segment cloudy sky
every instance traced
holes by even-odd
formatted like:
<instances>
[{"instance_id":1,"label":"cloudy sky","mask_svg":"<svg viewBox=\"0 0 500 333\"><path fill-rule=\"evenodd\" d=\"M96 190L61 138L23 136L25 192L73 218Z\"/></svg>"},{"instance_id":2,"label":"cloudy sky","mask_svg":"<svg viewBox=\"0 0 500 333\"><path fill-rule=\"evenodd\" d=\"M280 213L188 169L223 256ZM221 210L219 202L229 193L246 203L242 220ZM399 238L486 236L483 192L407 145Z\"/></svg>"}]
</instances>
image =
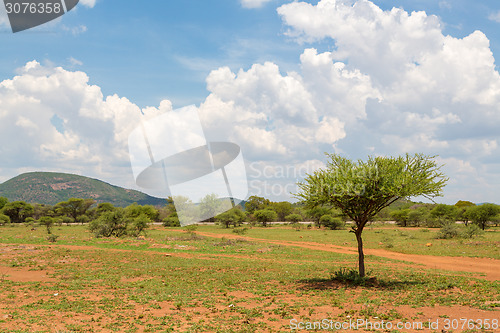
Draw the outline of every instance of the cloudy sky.
<instances>
[{"instance_id":1,"label":"cloudy sky","mask_svg":"<svg viewBox=\"0 0 500 333\"><path fill-rule=\"evenodd\" d=\"M130 161L128 143L131 132L144 120L191 105L197 108L204 133L209 141L229 141L239 144L245 160L250 192L276 200L285 199L295 190L294 182L326 162L324 152L339 153L352 159L364 159L369 155L397 155L409 152L436 155L450 181L440 202L454 203L458 200L500 203L500 75L495 59L500 56L500 2L455 0L330 0L308 1L260 0L219 0L147 1L81 0L77 7L57 20L27 31L12 34L4 7L0 3L0 182L27 171L60 171L95 177L120 186L136 188Z\"/></svg>"}]
</instances>

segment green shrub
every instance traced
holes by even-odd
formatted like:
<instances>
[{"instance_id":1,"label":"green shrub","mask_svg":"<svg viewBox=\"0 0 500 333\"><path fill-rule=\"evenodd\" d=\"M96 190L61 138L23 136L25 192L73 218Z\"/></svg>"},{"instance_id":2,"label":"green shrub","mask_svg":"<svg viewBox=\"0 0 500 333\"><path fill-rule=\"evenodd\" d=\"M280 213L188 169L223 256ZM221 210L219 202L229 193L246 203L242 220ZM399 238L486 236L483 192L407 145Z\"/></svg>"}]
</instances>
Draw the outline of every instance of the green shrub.
<instances>
[{"instance_id":1,"label":"green shrub","mask_svg":"<svg viewBox=\"0 0 500 333\"><path fill-rule=\"evenodd\" d=\"M2 214L0 214L0 226L5 224L9 224L11 221L9 216Z\"/></svg>"},{"instance_id":2,"label":"green shrub","mask_svg":"<svg viewBox=\"0 0 500 333\"><path fill-rule=\"evenodd\" d=\"M458 225L454 223L450 223L443 226L440 230L436 236L437 239L448 239L455 238L460 236L460 229Z\"/></svg>"},{"instance_id":3,"label":"green shrub","mask_svg":"<svg viewBox=\"0 0 500 333\"><path fill-rule=\"evenodd\" d=\"M180 222L177 216L172 216L172 215L164 219L163 220L163 226L168 227L180 227Z\"/></svg>"},{"instance_id":4,"label":"green shrub","mask_svg":"<svg viewBox=\"0 0 500 333\"><path fill-rule=\"evenodd\" d=\"M28 224L28 225L34 223L35 221L36 220L32 217L27 217L24 222Z\"/></svg>"},{"instance_id":5,"label":"green shrub","mask_svg":"<svg viewBox=\"0 0 500 333\"><path fill-rule=\"evenodd\" d=\"M112 237L110 236L120 237L126 235L127 231L127 220L123 218L123 214L122 210L118 210L114 211L106 211L101 214L98 218L94 220L89 223L89 230L94 233L95 237Z\"/></svg>"},{"instance_id":6,"label":"green shrub","mask_svg":"<svg viewBox=\"0 0 500 333\"><path fill-rule=\"evenodd\" d=\"M235 228L231 231L234 233L239 235L243 235L247 233L248 229L249 228L243 227L245 228Z\"/></svg>"},{"instance_id":7,"label":"green shrub","mask_svg":"<svg viewBox=\"0 0 500 333\"><path fill-rule=\"evenodd\" d=\"M328 214L326 214L321 217L319 221L321 225L322 225L332 230L336 230L345 229L345 224L343 220L338 217L334 217Z\"/></svg>"},{"instance_id":8,"label":"green shrub","mask_svg":"<svg viewBox=\"0 0 500 333\"><path fill-rule=\"evenodd\" d=\"M127 227L127 235L137 237L141 232L145 233L145 229L147 229L152 221L151 220L148 215L144 214L146 213L142 213L138 216L133 218L129 218L128 220Z\"/></svg>"},{"instance_id":9,"label":"green shrub","mask_svg":"<svg viewBox=\"0 0 500 333\"><path fill-rule=\"evenodd\" d=\"M478 236L484 233L484 231L476 224L471 224L462 229L462 230L460 234L461 237L469 239L475 237L473 236Z\"/></svg>"},{"instance_id":10,"label":"green shrub","mask_svg":"<svg viewBox=\"0 0 500 333\"><path fill-rule=\"evenodd\" d=\"M299 214L289 214L291 215L287 215L285 218L286 221L294 223L299 222L303 220L302 216Z\"/></svg>"},{"instance_id":11,"label":"green shrub","mask_svg":"<svg viewBox=\"0 0 500 333\"><path fill-rule=\"evenodd\" d=\"M52 226L54 225L55 221L55 219L51 217L47 216L44 216L39 219L39 224L45 226L48 234L50 235L51 233Z\"/></svg>"},{"instance_id":12,"label":"green shrub","mask_svg":"<svg viewBox=\"0 0 500 333\"><path fill-rule=\"evenodd\" d=\"M59 220L61 224L64 223L67 225L68 225L75 222L75 220L71 217L64 215L65 216L61 216L58 220Z\"/></svg>"},{"instance_id":13,"label":"green shrub","mask_svg":"<svg viewBox=\"0 0 500 333\"><path fill-rule=\"evenodd\" d=\"M235 227L239 226L245 219L245 213L241 211L242 210L235 208L233 208L225 212L221 213L216 216L215 215L215 219L218 223L226 228L228 228L232 225Z\"/></svg>"},{"instance_id":14,"label":"green shrub","mask_svg":"<svg viewBox=\"0 0 500 333\"><path fill-rule=\"evenodd\" d=\"M52 243L55 243L57 240L59 236L53 234L49 234L47 237L47 240Z\"/></svg>"},{"instance_id":15,"label":"green shrub","mask_svg":"<svg viewBox=\"0 0 500 333\"><path fill-rule=\"evenodd\" d=\"M193 224L189 225L188 225L184 227L184 229L187 233L192 234L197 230L198 226L199 225Z\"/></svg>"},{"instance_id":16,"label":"green shrub","mask_svg":"<svg viewBox=\"0 0 500 333\"><path fill-rule=\"evenodd\" d=\"M426 219L424 223L424 226L430 228L438 228L443 227L443 223L441 220L434 218L430 217Z\"/></svg>"},{"instance_id":17,"label":"green shrub","mask_svg":"<svg viewBox=\"0 0 500 333\"><path fill-rule=\"evenodd\" d=\"M81 223L81 224L88 223L90 219L87 215L81 215L76 218L76 222ZM72 223L70 222L64 222L67 221L69 220L63 220L62 222L68 223L66 224Z\"/></svg>"},{"instance_id":18,"label":"green shrub","mask_svg":"<svg viewBox=\"0 0 500 333\"><path fill-rule=\"evenodd\" d=\"M343 267L338 270L333 272L331 279L334 280L341 282L353 284L358 285L363 285L370 279L365 276L366 277L361 277L356 269L348 269Z\"/></svg>"}]
</instances>

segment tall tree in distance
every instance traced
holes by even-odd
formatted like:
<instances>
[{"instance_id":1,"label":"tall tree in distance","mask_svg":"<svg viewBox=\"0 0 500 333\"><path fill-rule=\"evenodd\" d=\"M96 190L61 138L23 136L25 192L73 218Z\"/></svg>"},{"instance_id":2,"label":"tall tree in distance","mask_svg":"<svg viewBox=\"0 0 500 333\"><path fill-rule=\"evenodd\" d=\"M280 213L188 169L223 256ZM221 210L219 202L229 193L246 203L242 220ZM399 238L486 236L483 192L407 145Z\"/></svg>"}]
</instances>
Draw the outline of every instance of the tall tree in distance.
<instances>
[{"instance_id":1,"label":"tall tree in distance","mask_svg":"<svg viewBox=\"0 0 500 333\"><path fill-rule=\"evenodd\" d=\"M32 217L34 210L32 205L23 201L15 201L6 203L2 209L3 213L9 217L12 223L22 223L28 217Z\"/></svg>"},{"instance_id":2,"label":"tall tree in distance","mask_svg":"<svg viewBox=\"0 0 500 333\"><path fill-rule=\"evenodd\" d=\"M86 214L87 210L96 202L92 199L70 198L69 200L59 203L54 207L56 211L62 215L66 215L72 218L77 222L78 217L82 215Z\"/></svg>"},{"instance_id":3,"label":"tall tree in distance","mask_svg":"<svg viewBox=\"0 0 500 333\"><path fill-rule=\"evenodd\" d=\"M337 207L354 222L351 228L356 237L358 249L359 276L365 276L365 271L362 236L362 232L366 224L381 210L401 198L407 198L421 196L431 199L442 194L442 190L448 180L440 170L440 166L434 161L435 156L428 156L421 154L409 155L394 157L369 157L367 161L354 161L335 154L326 154L330 159L325 169L318 170L308 175L304 181L298 184L300 190L296 197L303 200L308 207L315 207L324 205Z\"/></svg>"},{"instance_id":4,"label":"tall tree in distance","mask_svg":"<svg viewBox=\"0 0 500 333\"><path fill-rule=\"evenodd\" d=\"M476 224L484 231L489 221L492 221L495 216L500 213L500 206L490 203L486 203L478 206L473 206L469 208L466 213L472 222Z\"/></svg>"}]
</instances>

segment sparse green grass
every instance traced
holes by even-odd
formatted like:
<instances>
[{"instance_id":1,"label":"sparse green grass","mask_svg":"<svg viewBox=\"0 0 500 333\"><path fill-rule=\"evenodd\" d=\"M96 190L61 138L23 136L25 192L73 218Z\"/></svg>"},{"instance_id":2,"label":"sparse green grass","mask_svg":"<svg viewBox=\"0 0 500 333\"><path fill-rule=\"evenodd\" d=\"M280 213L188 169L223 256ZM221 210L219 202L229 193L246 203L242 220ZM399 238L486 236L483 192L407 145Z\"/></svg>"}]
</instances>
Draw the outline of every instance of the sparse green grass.
<instances>
[{"instance_id":1,"label":"sparse green grass","mask_svg":"<svg viewBox=\"0 0 500 333\"><path fill-rule=\"evenodd\" d=\"M443 256L482 257L500 259L500 228L490 228L483 235L469 239L435 239L438 229L420 228L404 228L376 223L365 228L363 233L364 247L368 249L387 249L394 252ZM357 246L354 235L346 230L336 230L302 229L299 233L293 227L280 225L266 228L260 227L249 228L241 237L300 242L310 242L351 247ZM94 239L84 225L55 227L54 234L59 236L56 244L98 246L104 248L109 247L127 249L149 249L150 243L136 239L123 239L119 242L103 239ZM25 244L48 244L46 232L42 227L32 232L27 226L20 225L12 227L3 227L0 240L4 243ZM180 245L184 245L191 241L191 235L187 232L178 233L183 228L169 228L147 231L147 239L163 243L170 238ZM235 236L231 228L226 229L211 225L199 225L196 231L230 235ZM425 246L430 242L432 246ZM209 242L215 242L211 238Z\"/></svg>"},{"instance_id":2,"label":"sparse green grass","mask_svg":"<svg viewBox=\"0 0 500 333\"><path fill-rule=\"evenodd\" d=\"M44 230L31 231L23 226L0 228L0 249L8 249L0 259L0 267L46 273L50 281L18 282L3 276L0 286L0 313L13 316L0 320L0 332L53 331L95 332L107 331L130 332L288 332L290 318L314 319L326 317L319 309L329 307L331 320L348 317L401 320L400 306L419 307L439 305L446 306L462 306L492 311L492 317L499 316L493 302L500 302L500 283L471 278L467 273L438 271L406 265L400 265L398 261L370 256L367 260L368 278L360 285L332 278L335 272L347 272L356 266L356 256L260 242L205 237L163 228L148 231L147 238L96 239L82 226L56 227L53 233L60 236L55 244L47 242ZM345 231L302 230L298 232L287 227L250 228L245 236L264 239L305 241L341 245L349 240L354 247L352 235ZM385 237L392 237L395 250L405 244L435 243L434 230L425 233L417 229L375 228L366 230L365 239L369 248ZM234 233L230 231L213 226L199 226L196 232ZM479 243L475 249L486 256L495 252ZM497 231L485 237L482 242L498 242ZM438 255L436 248L445 248L438 244L429 254Z\"/></svg>"},{"instance_id":3,"label":"sparse green grass","mask_svg":"<svg viewBox=\"0 0 500 333\"><path fill-rule=\"evenodd\" d=\"M409 254L419 254L445 256L482 257L500 259L500 228L493 227L487 230L484 235L470 239L436 239L436 235L439 229L435 228L403 228L388 224L374 223L363 230L363 242L365 248L380 249L387 249L391 251ZM355 235L348 230L319 230L315 228L309 229L304 228L298 233L292 226L275 226L266 228L255 227L248 230L245 236L249 237L273 240L280 240L302 242L311 242L343 246L356 247ZM216 226L205 225L197 227L199 232L210 232L222 234L231 234L231 229L223 229ZM430 247L426 246L427 243L433 243Z\"/></svg>"}]
</instances>

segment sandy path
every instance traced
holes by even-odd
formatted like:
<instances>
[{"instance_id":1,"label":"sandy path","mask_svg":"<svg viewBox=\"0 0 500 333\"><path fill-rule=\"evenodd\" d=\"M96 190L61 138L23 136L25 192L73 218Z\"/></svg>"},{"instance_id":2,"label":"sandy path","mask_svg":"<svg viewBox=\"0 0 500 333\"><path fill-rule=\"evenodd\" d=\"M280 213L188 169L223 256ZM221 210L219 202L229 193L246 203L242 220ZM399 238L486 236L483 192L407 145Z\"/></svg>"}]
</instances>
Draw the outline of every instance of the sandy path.
<instances>
[{"instance_id":1,"label":"sandy path","mask_svg":"<svg viewBox=\"0 0 500 333\"><path fill-rule=\"evenodd\" d=\"M485 258L455 257L438 256L396 253L382 249L364 249L365 255L370 255L422 264L434 269L437 269L475 273L482 273L487 275L479 277L492 281L500 280L500 260ZM202 232L196 232L197 234L208 237L220 238L243 239L256 242L263 242L286 246L293 246L310 249L331 252L347 254L357 254L357 248L317 243L313 242L282 241L263 239L226 234L221 234Z\"/></svg>"}]
</instances>

